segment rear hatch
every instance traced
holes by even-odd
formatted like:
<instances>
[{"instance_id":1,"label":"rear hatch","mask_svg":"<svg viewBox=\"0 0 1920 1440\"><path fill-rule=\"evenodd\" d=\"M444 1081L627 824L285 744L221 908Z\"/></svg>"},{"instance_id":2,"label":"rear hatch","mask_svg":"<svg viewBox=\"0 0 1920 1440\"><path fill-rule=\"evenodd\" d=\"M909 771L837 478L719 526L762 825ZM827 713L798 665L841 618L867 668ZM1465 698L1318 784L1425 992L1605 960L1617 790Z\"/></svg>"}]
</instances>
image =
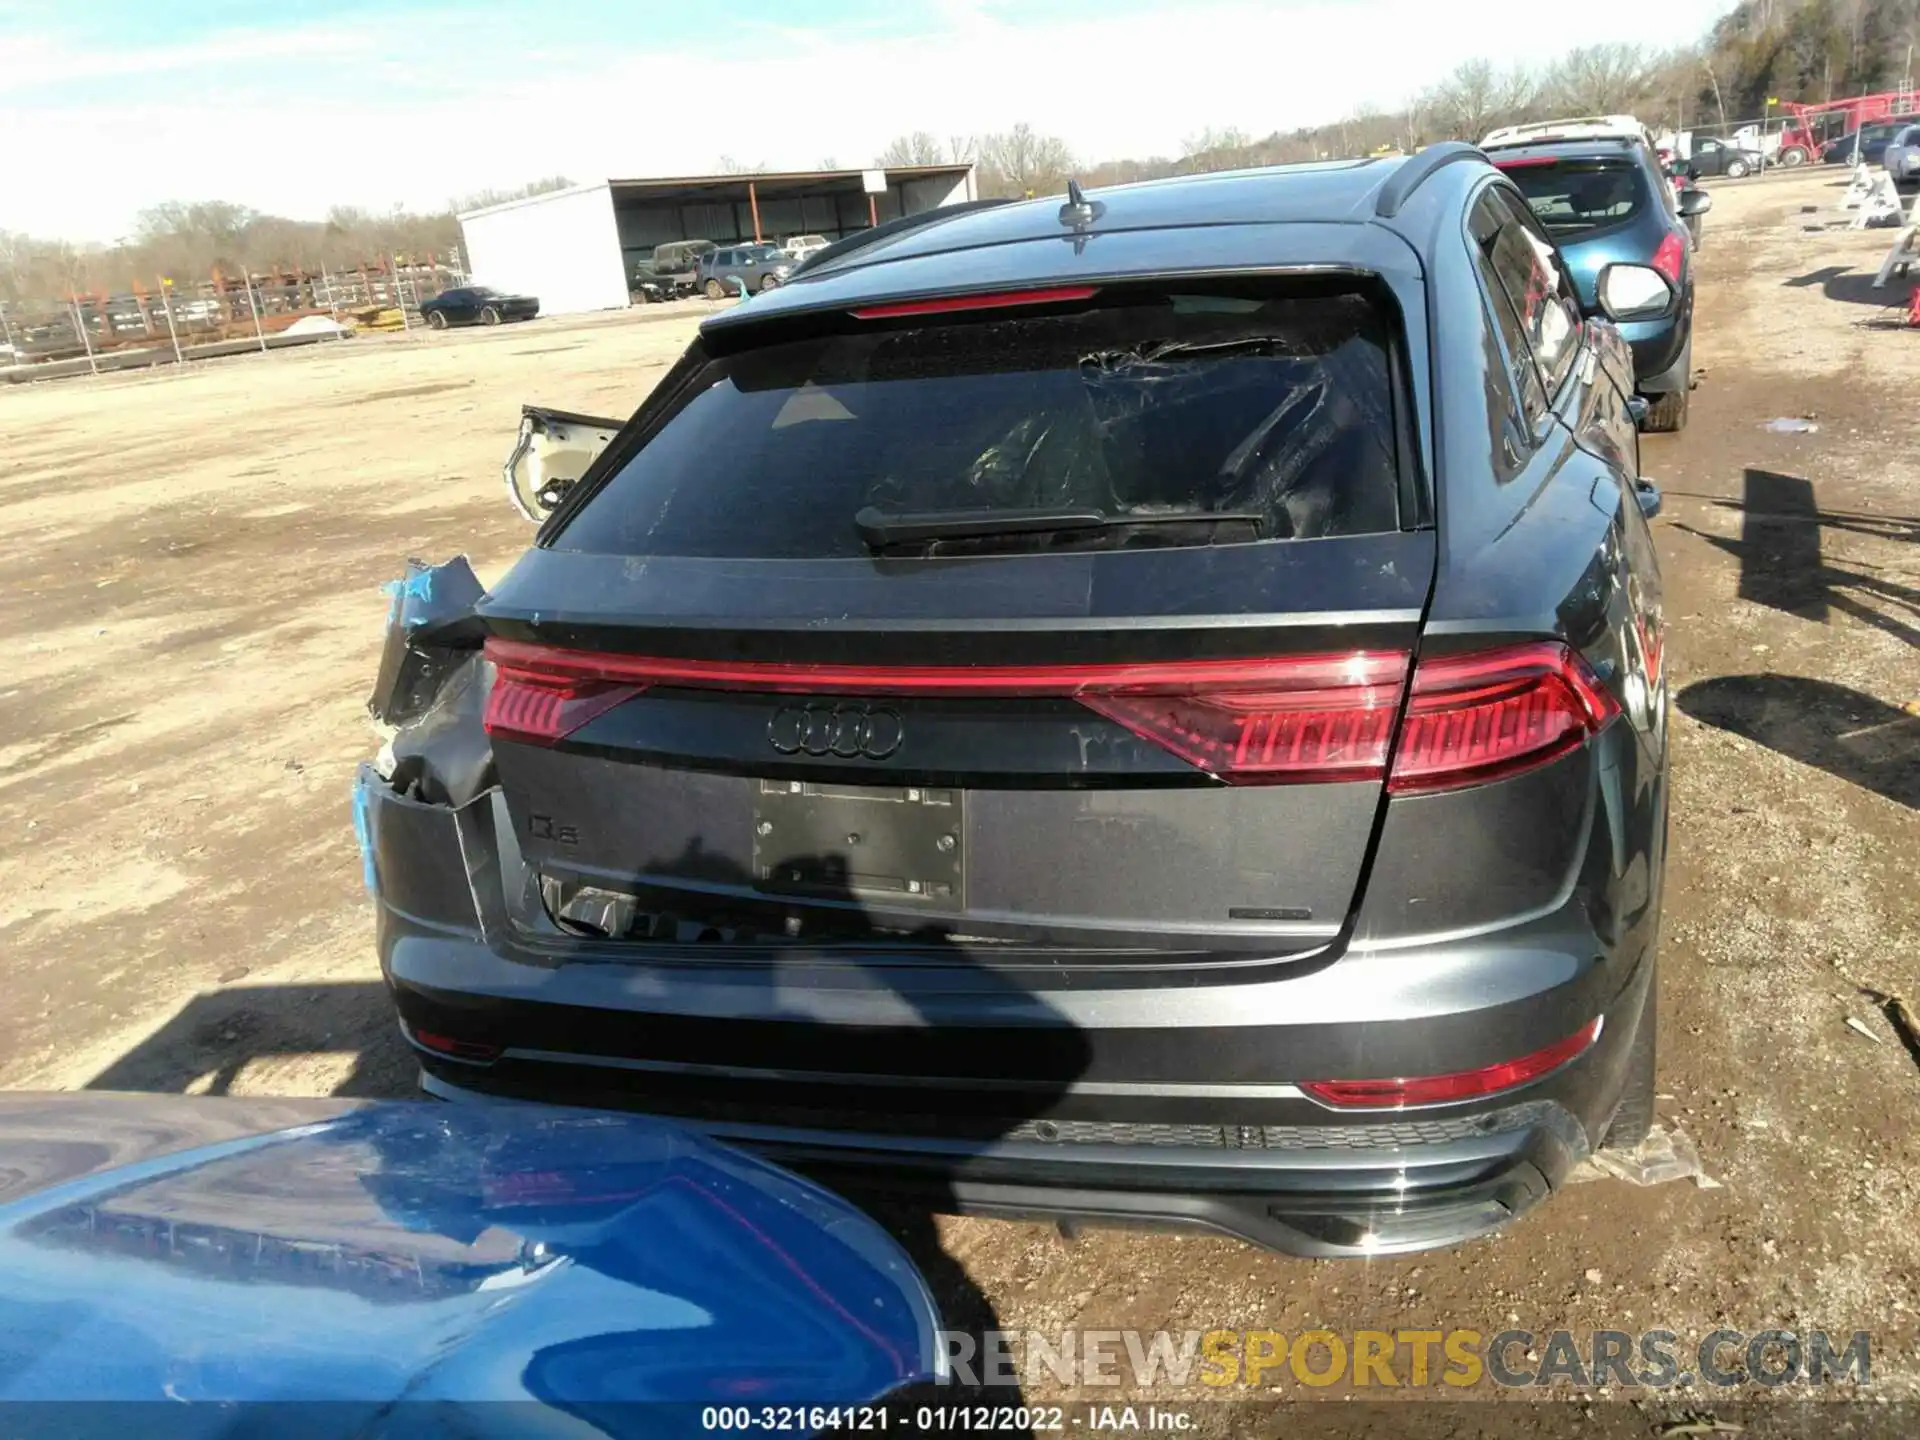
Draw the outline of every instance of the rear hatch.
<instances>
[{"instance_id":1,"label":"rear hatch","mask_svg":"<svg viewBox=\"0 0 1920 1440\"><path fill-rule=\"evenodd\" d=\"M1227 949L1281 955L1322 949L1343 927L1365 867L1407 670L1436 563L1415 473L1395 311L1382 290L1269 282L1070 290L883 307L730 337L589 480L486 604L496 676L487 716L508 805L550 914L567 929L639 944L868 944L1118 960Z\"/></svg>"},{"instance_id":2,"label":"rear hatch","mask_svg":"<svg viewBox=\"0 0 1920 1440\"><path fill-rule=\"evenodd\" d=\"M1647 264L1666 235L1662 200L1654 193L1647 169L1630 155L1597 156L1496 155L1493 162L1514 182L1566 261L1584 307L1594 307L1599 270L1616 260ZM1681 247L1675 236L1672 259L1677 262Z\"/></svg>"}]
</instances>

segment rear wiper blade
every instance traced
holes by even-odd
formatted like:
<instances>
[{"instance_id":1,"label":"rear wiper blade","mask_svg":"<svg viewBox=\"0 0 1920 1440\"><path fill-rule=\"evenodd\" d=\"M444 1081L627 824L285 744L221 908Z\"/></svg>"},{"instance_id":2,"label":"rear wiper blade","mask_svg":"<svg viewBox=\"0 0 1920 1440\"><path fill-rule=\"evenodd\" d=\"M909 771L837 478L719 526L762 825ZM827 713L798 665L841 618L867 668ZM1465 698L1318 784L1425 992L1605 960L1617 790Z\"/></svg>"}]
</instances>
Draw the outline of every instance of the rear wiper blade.
<instances>
[{"instance_id":1,"label":"rear wiper blade","mask_svg":"<svg viewBox=\"0 0 1920 1440\"><path fill-rule=\"evenodd\" d=\"M878 549L921 542L1083 531L1106 531L1158 525L1230 523L1261 525L1265 518L1258 513L1231 511L1169 511L1114 515L1086 508L974 509L910 512L886 512L868 505L854 515L855 528L869 546Z\"/></svg>"}]
</instances>

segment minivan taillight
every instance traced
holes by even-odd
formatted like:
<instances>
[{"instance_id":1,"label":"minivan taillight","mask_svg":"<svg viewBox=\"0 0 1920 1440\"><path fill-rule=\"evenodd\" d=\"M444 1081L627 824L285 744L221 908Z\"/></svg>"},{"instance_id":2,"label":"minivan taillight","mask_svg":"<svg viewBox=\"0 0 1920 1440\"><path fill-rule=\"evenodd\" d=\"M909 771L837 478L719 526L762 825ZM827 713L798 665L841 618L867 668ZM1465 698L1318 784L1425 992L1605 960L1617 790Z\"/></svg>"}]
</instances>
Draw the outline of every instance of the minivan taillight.
<instances>
[{"instance_id":1,"label":"minivan taillight","mask_svg":"<svg viewBox=\"0 0 1920 1440\"><path fill-rule=\"evenodd\" d=\"M1619 706L1580 655L1559 642L1521 644L1488 651L1424 658L1418 663L1388 782L1392 794L1423 792L1482 783L1542 765L1579 746L1619 714Z\"/></svg>"}]
</instances>

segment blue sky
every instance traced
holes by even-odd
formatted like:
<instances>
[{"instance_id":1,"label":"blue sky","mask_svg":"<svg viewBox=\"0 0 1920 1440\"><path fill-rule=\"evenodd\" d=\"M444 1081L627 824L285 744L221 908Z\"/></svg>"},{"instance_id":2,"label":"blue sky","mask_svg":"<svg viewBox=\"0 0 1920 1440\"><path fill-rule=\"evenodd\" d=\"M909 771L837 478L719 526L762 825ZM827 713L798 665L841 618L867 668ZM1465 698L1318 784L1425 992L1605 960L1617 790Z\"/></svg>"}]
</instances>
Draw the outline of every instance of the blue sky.
<instances>
[{"instance_id":1,"label":"blue sky","mask_svg":"<svg viewBox=\"0 0 1920 1440\"><path fill-rule=\"evenodd\" d=\"M1666 44L1698 35L1732 0L1610 0L1606 6L1558 7L1541 0L680 0L469 0L0 0L0 228L102 241L126 234L138 209L163 200L221 198L310 219L337 203L417 207L558 172L580 179L711 170L722 156L784 168L868 163L893 135L922 128L943 137L1004 128L1021 119L1064 137L1083 158L1179 153L1182 138L1229 125L1256 134L1340 117L1368 103L1395 105L1466 58L1538 63L1575 45L1620 39Z\"/></svg>"}]
</instances>

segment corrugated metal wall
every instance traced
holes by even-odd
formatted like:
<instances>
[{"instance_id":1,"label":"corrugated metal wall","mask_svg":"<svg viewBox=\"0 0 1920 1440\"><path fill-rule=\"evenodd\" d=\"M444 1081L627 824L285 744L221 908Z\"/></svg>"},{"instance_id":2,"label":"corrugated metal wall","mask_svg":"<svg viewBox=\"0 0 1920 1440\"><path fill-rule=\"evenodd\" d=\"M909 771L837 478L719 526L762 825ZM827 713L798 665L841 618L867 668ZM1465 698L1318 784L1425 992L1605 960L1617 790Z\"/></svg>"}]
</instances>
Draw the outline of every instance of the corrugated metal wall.
<instances>
[{"instance_id":1,"label":"corrugated metal wall","mask_svg":"<svg viewBox=\"0 0 1920 1440\"><path fill-rule=\"evenodd\" d=\"M656 244L683 239L709 239L721 244L754 239L753 211L745 197L732 204L650 201L644 198L619 198L614 201L621 246L629 265L648 257ZM832 239L866 228L871 223L867 197L861 193L835 193L761 200L759 207L761 236L774 243L801 234L820 234ZM974 198L972 174L956 180L943 177L921 178L890 185L887 193L876 197L877 220L883 221Z\"/></svg>"}]
</instances>

